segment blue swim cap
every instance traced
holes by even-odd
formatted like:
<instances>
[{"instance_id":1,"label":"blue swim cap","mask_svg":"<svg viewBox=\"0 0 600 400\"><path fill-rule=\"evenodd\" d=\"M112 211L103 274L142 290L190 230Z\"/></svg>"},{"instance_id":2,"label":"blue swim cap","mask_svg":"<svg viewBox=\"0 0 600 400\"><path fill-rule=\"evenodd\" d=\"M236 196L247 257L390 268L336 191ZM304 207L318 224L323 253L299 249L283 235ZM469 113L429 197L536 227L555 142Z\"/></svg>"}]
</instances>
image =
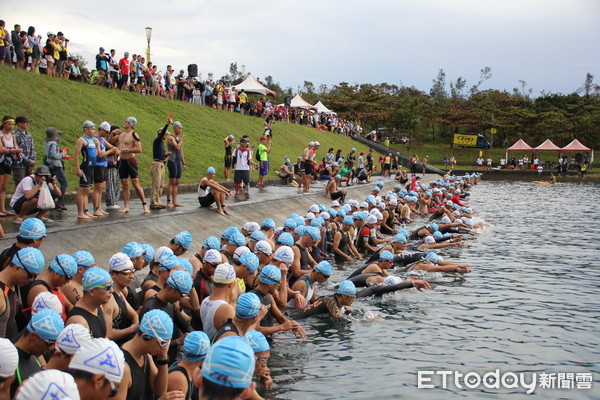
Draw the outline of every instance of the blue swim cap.
<instances>
[{"instance_id":1,"label":"blue swim cap","mask_svg":"<svg viewBox=\"0 0 600 400\"><path fill-rule=\"evenodd\" d=\"M443 237L443 234L439 231L434 231L433 233L433 237L434 239L438 239Z\"/></svg>"},{"instance_id":2,"label":"blue swim cap","mask_svg":"<svg viewBox=\"0 0 600 400\"><path fill-rule=\"evenodd\" d=\"M54 271L59 274L67 277L72 278L77 272L78 267L75 258L70 255L66 254L60 254L54 258L49 267Z\"/></svg>"},{"instance_id":3,"label":"blue swim cap","mask_svg":"<svg viewBox=\"0 0 600 400\"><path fill-rule=\"evenodd\" d=\"M230 236L234 233L239 232L238 228L234 226L229 226L231 227L226 228L221 235L221 239L223 239L228 240Z\"/></svg>"},{"instance_id":4,"label":"blue swim cap","mask_svg":"<svg viewBox=\"0 0 600 400\"><path fill-rule=\"evenodd\" d=\"M355 295L356 293L356 289L355 285L352 281L348 280L343 280L340 284L337 291L338 294Z\"/></svg>"},{"instance_id":5,"label":"blue swim cap","mask_svg":"<svg viewBox=\"0 0 600 400\"><path fill-rule=\"evenodd\" d=\"M185 295L189 293L192 288L193 284L192 278L188 272L184 270L176 270L171 273L169 277L166 281L166 284L174 288L180 292Z\"/></svg>"},{"instance_id":6,"label":"blue swim cap","mask_svg":"<svg viewBox=\"0 0 600 400\"><path fill-rule=\"evenodd\" d=\"M262 283L269 285L279 283L282 277L280 269L274 265L267 265L261 270L259 281Z\"/></svg>"},{"instance_id":7,"label":"blue swim cap","mask_svg":"<svg viewBox=\"0 0 600 400\"><path fill-rule=\"evenodd\" d=\"M351 150L351 151L355 152L356 150L357 149L353 147Z\"/></svg>"},{"instance_id":8,"label":"blue swim cap","mask_svg":"<svg viewBox=\"0 0 600 400\"><path fill-rule=\"evenodd\" d=\"M320 230L318 228L311 226L310 226L306 228L306 230L305 234L307 234L314 240L312 241L316 241L320 240L321 236Z\"/></svg>"},{"instance_id":9,"label":"blue swim cap","mask_svg":"<svg viewBox=\"0 0 600 400\"><path fill-rule=\"evenodd\" d=\"M206 333L202 331L192 331L185 337L183 347L183 358L189 361L193 362L202 360L206 355L210 348L210 340Z\"/></svg>"},{"instance_id":10,"label":"blue swim cap","mask_svg":"<svg viewBox=\"0 0 600 400\"><path fill-rule=\"evenodd\" d=\"M27 326L28 330L37 334L44 339L49 340L56 340L59 335L64 328L64 323L60 315L56 311L46 308L32 315L31 319Z\"/></svg>"},{"instance_id":11,"label":"blue swim cap","mask_svg":"<svg viewBox=\"0 0 600 400\"><path fill-rule=\"evenodd\" d=\"M416 196L414 197L418 196L418 193L416 191L412 190L408 193L412 196Z\"/></svg>"},{"instance_id":12,"label":"blue swim cap","mask_svg":"<svg viewBox=\"0 0 600 400\"><path fill-rule=\"evenodd\" d=\"M320 217L317 217L312 220L310 226L313 227L322 227L324 223L324 219Z\"/></svg>"},{"instance_id":13,"label":"blue swim cap","mask_svg":"<svg viewBox=\"0 0 600 400\"><path fill-rule=\"evenodd\" d=\"M337 167L339 166L338 162L334 162L333 161L332 166Z\"/></svg>"},{"instance_id":14,"label":"blue swim cap","mask_svg":"<svg viewBox=\"0 0 600 400\"><path fill-rule=\"evenodd\" d=\"M338 180L341 179L341 175L340 174L336 174L334 178Z\"/></svg>"},{"instance_id":15,"label":"blue swim cap","mask_svg":"<svg viewBox=\"0 0 600 400\"><path fill-rule=\"evenodd\" d=\"M385 260L390 261L388 260L393 260L394 256L393 255L390 251L386 250L385 250L381 252L379 256L379 260Z\"/></svg>"},{"instance_id":16,"label":"blue swim cap","mask_svg":"<svg viewBox=\"0 0 600 400\"><path fill-rule=\"evenodd\" d=\"M397 242L402 243L407 242L407 239L405 235L401 233L398 233L394 236L393 241L393 242Z\"/></svg>"},{"instance_id":17,"label":"blue swim cap","mask_svg":"<svg viewBox=\"0 0 600 400\"><path fill-rule=\"evenodd\" d=\"M287 246L293 246L294 244L293 236L290 233L286 232L282 232L277 239L277 243L280 243Z\"/></svg>"},{"instance_id":18,"label":"blue swim cap","mask_svg":"<svg viewBox=\"0 0 600 400\"><path fill-rule=\"evenodd\" d=\"M174 268L181 266L181 263L179 259L173 254L169 253L165 253L158 259L159 269L168 270L170 271Z\"/></svg>"},{"instance_id":19,"label":"blue swim cap","mask_svg":"<svg viewBox=\"0 0 600 400\"><path fill-rule=\"evenodd\" d=\"M173 335L173 330L174 328L172 318L165 312L158 309L153 309L144 314L139 327L140 331L152 337L157 337L161 339L171 339Z\"/></svg>"},{"instance_id":20,"label":"blue swim cap","mask_svg":"<svg viewBox=\"0 0 600 400\"><path fill-rule=\"evenodd\" d=\"M19 250L12 259L12 263L22 268L31 273L35 274L39 274L43 270L45 263L44 257L42 253L39 249L32 247L26 247Z\"/></svg>"},{"instance_id":21,"label":"blue swim cap","mask_svg":"<svg viewBox=\"0 0 600 400\"><path fill-rule=\"evenodd\" d=\"M338 213L335 209L331 208L327 211L331 218L333 218L337 217Z\"/></svg>"},{"instance_id":22,"label":"blue swim cap","mask_svg":"<svg viewBox=\"0 0 600 400\"><path fill-rule=\"evenodd\" d=\"M432 262L432 263L436 264L438 263L440 258L439 258L438 254L432 251L426 255L425 260Z\"/></svg>"},{"instance_id":23,"label":"blue swim cap","mask_svg":"<svg viewBox=\"0 0 600 400\"><path fill-rule=\"evenodd\" d=\"M428 196L431 196L432 195L432 191L429 189L428 189L425 194Z\"/></svg>"},{"instance_id":24,"label":"blue swim cap","mask_svg":"<svg viewBox=\"0 0 600 400\"><path fill-rule=\"evenodd\" d=\"M214 174L216 173L216 169L212 166L207 168L206 174Z\"/></svg>"},{"instance_id":25,"label":"blue swim cap","mask_svg":"<svg viewBox=\"0 0 600 400\"><path fill-rule=\"evenodd\" d=\"M379 181L377 184L377 187L378 185L381 189L382 188L384 187L384 183L383 181Z\"/></svg>"},{"instance_id":26,"label":"blue swim cap","mask_svg":"<svg viewBox=\"0 0 600 400\"><path fill-rule=\"evenodd\" d=\"M400 233L407 237L408 238L410 236L407 230L403 228L401 229L399 229L397 233L400 234Z\"/></svg>"},{"instance_id":27,"label":"blue swim cap","mask_svg":"<svg viewBox=\"0 0 600 400\"><path fill-rule=\"evenodd\" d=\"M360 211L362 212L357 212L353 213L353 216L355 220L364 221L366 218L368 213Z\"/></svg>"},{"instance_id":28,"label":"blue swim cap","mask_svg":"<svg viewBox=\"0 0 600 400\"><path fill-rule=\"evenodd\" d=\"M75 259L78 266L85 267L89 267L96 263L95 262L94 256L89 252L84 250L79 250L81 251L77 251L72 255Z\"/></svg>"},{"instance_id":29,"label":"blue swim cap","mask_svg":"<svg viewBox=\"0 0 600 400\"><path fill-rule=\"evenodd\" d=\"M300 237L304 235L306 231L307 227L304 225L299 225L294 229L294 233L295 233Z\"/></svg>"},{"instance_id":30,"label":"blue swim cap","mask_svg":"<svg viewBox=\"0 0 600 400\"><path fill-rule=\"evenodd\" d=\"M260 263L258 258L256 254L255 254L251 252L243 254L240 258L239 262L247 267L250 272L253 273L258 269Z\"/></svg>"},{"instance_id":31,"label":"blue swim cap","mask_svg":"<svg viewBox=\"0 0 600 400\"><path fill-rule=\"evenodd\" d=\"M249 330L244 336L244 340L246 340L254 352L254 353L258 353L270 350L269 344L265 336L261 333L255 330Z\"/></svg>"},{"instance_id":32,"label":"blue swim cap","mask_svg":"<svg viewBox=\"0 0 600 400\"><path fill-rule=\"evenodd\" d=\"M154 259L155 252L153 247L149 244L141 244L142 247L144 251L144 261L150 263L148 262L152 262Z\"/></svg>"},{"instance_id":33,"label":"blue swim cap","mask_svg":"<svg viewBox=\"0 0 600 400\"><path fill-rule=\"evenodd\" d=\"M375 196L371 195L369 195L365 198L365 202L369 204L375 204L376 201Z\"/></svg>"},{"instance_id":34,"label":"blue swim cap","mask_svg":"<svg viewBox=\"0 0 600 400\"><path fill-rule=\"evenodd\" d=\"M373 191L377 192L381 192L379 191L381 190L379 186L375 186L373 189Z\"/></svg>"},{"instance_id":35,"label":"blue swim cap","mask_svg":"<svg viewBox=\"0 0 600 400\"><path fill-rule=\"evenodd\" d=\"M437 223L431 223L430 225L429 223L429 228L433 230L434 232L439 230L439 227Z\"/></svg>"},{"instance_id":36,"label":"blue swim cap","mask_svg":"<svg viewBox=\"0 0 600 400\"><path fill-rule=\"evenodd\" d=\"M305 222L304 218L300 217L301 216L298 216L294 217L296 224L296 226L300 226L305 224Z\"/></svg>"},{"instance_id":37,"label":"blue swim cap","mask_svg":"<svg viewBox=\"0 0 600 400\"><path fill-rule=\"evenodd\" d=\"M258 315L261 308L261 304L260 300L256 294L252 293L244 293L237 299L236 308L236 316L243 319L248 319Z\"/></svg>"},{"instance_id":38,"label":"blue swim cap","mask_svg":"<svg viewBox=\"0 0 600 400\"><path fill-rule=\"evenodd\" d=\"M189 249L192 243L192 236L190 232L186 230L181 232L176 235L173 239L174 242L177 243L186 249Z\"/></svg>"},{"instance_id":39,"label":"blue swim cap","mask_svg":"<svg viewBox=\"0 0 600 400\"><path fill-rule=\"evenodd\" d=\"M144 249L139 243L131 241L133 242L128 242L123 248L122 252L124 253L131 259L144 255Z\"/></svg>"},{"instance_id":40,"label":"blue swim cap","mask_svg":"<svg viewBox=\"0 0 600 400\"><path fill-rule=\"evenodd\" d=\"M255 358L253 350L245 340L237 336L230 336L217 341L210 349L204 361L202 368L202 376L206 379L218 385L230 388L242 389L247 387L252 383L252 379L255 367Z\"/></svg>"},{"instance_id":41,"label":"blue swim cap","mask_svg":"<svg viewBox=\"0 0 600 400\"><path fill-rule=\"evenodd\" d=\"M109 273L103 269L98 267L90 267L84 272L82 280L83 292L87 291L92 289L104 287L104 285L113 280L112 279Z\"/></svg>"},{"instance_id":42,"label":"blue swim cap","mask_svg":"<svg viewBox=\"0 0 600 400\"><path fill-rule=\"evenodd\" d=\"M344 158L343 157L339 157L341 158L338 158L338 163L344 162Z\"/></svg>"},{"instance_id":43,"label":"blue swim cap","mask_svg":"<svg viewBox=\"0 0 600 400\"><path fill-rule=\"evenodd\" d=\"M344 223L342 224L353 225L354 221L352 217L350 216L345 216L342 222Z\"/></svg>"},{"instance_id":44,"label":"blue swim cap","mask_svg":"<svg viewBox=\"0 0 600 400\"><path fill-rule=\"evenodd\" d=\"M315 266L315 270L325 275L331 275L332 273L332 268L331 264L327 261L323 260Z\"/></svg>"},{"instance_id":45,"label":"blue swim cap","mask_svg":"<svg viewBox=\"0 0 600 400\"><path fill-rule=\"evenodd\" d=\"M262 231L258 230L257 230L250 235L250 239L257 242L262 240L266 240L266 236L265 235Z\"/></svg>"},{"instance_id":46,"label":"blue swim cap","mask_svg":"<svg viewBox=\"0 0 600 400\"><path fill-rule=\"evenodd\" d=\"M181 267L183 267L189 274L191 277L193 274L193 266L189 260L188 259L180 258L179 257L180 264L181 262Z\"/></svg>"},{"instance_id":47,"label":"blue swim cap","mask_svg":"<svg viewBox=\"0 0 600 400\"><path fill-rule=\"evenodd\" d=\"M266 227L270 229L275 229L276 227L276 225L273 219L269 218L267 219L265 219L262 224L262 227Z\"/></svg>"},{"instance_id":48,"label":"blue swim cap","mask_svg":"<svg viewBox=\"0 0 600 400\"><path fill-rule=\"evenodd\" d=\"M319 211L322 212L326 211L326 208L324 204L319 204L318 207L319 207Z\"/></svg>"},{"instance_id":49,"label":"blue swim cap","mask_svg":"<svg viewBox=\"0 0 600 400\"><path fill-rule=\"evenodd\" d=\"M297 224L294 218L290 217L286 219L284 223L284 227L290 229L295 229L297 226Z\"/></svg>"},{"instance_id":50,"label":"blue swim cap","mask_svg":"<svg viewBox=\"0 0 600 400\"><path fill-rule=\"evenodd\" d=\"M37 218L28 218L23 221L20 227L19 236L25 239L29 239L33 240L42 238L42 237L46 236L46 227L43 221Z\"/></svg>"},{"instance_id":51,"label":"blue swim cap","mask_svg":"<svg viewBox=\"0 0 600 400\"><path fill-rule=\"evenodd\" d=\"M394 188L398 190L402 190L404 188L399 184L395 185Z\"/></svg>"},{"instance_id":52,"label":"blue swim cap","mask_svg":"<svg viewBox=\"0 0 600 400\"><path fill-rule=\"evenodd\" d=\"M246 241L244 235L239 232L237 232L230 236L228 242L230 244L234 244L238 246L242 246L246 244Z\"/></svg>"},{"instance_id":53,"label":"blue swim cap","mask_svg":"<svg viewBox=\"0 0 600 400\"><path fill-rule=\"evenodd\" d=\"M214 236L208 236L204 241L202 247L206 249L209 249L220 250L220 243L219 239Z\"/></svg>"}]
</instances>

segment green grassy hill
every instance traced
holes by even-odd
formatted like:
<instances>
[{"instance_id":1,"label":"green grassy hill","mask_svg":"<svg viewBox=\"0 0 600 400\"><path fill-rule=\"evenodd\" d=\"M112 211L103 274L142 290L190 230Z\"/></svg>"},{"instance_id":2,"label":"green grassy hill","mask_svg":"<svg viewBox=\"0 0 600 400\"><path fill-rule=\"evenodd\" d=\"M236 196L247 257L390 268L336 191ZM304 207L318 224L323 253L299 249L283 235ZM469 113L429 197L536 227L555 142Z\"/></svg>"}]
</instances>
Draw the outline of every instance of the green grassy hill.
<instances>
[{"instance_id":1,"label":"green grassy hill","mask_svg":"<svg viewBox=\"0 0 600 400\"><path fill-rule=\"evenodd\" d=\"M217 167L217 178L222 179L224 149L223 138L231 134L237 139L246 134L250 136L252 144L256 145L264 130L262 119L232 113L196 105L107 89L15 70L6 66L0 68L0 115L24 115L32 120L29 130L34 137L37 153L38 164L42 163L45 138L45 130L49 127L54 127L65 132L60 146L70 148L72 153L76 139L81 135L83 121L90 120L99 125L103 120L120 127L127 116L135 116L138 121L137 131L142 138L143 154L139 155L140 179L144 186L151 184L150 167L152 159L152 143L158 130L163 127L169 114L174 113L173 119L183 122L186 135L184 147L187 169L182 179L183 183L197 182L203 176L207 166ZM323 157L329 147L339 148L346 155L352 147L366 151L366 147L344 136L331 133L323 133L314 129L291 124L277 122L273 126L273 147L271 155L271 175L275 177L285 156L289 156L293 163L309 141L317 140L322 144L317 158ZM64 160L70 184L69 190L75 190L75 177L73 160Z\"/></svg>"}]
</instances>

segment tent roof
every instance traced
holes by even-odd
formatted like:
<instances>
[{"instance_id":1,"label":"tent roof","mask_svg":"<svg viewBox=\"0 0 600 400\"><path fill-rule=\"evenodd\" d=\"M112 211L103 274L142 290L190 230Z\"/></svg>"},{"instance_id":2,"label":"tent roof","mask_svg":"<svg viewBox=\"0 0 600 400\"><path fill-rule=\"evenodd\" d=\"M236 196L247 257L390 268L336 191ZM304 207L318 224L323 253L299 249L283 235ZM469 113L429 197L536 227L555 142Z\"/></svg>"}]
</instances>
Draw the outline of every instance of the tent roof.
<instances>
[{"instance_id":1,"label":"tent roof","mask_svg":"<svg viewBox=\"0 0 600 400\"><path fill-rule=\"evenodd\" d=\"M549 139L545 141L540 145L535 148L534 151L561 151L561 149L557 146Z\"/></svg>"},{"instance_id":2,"label":"tent roof","mask_svg":"<svg viewBox=\"0 0 600 400\"><path fill-rule=\"evenodd\" d=\"M270 94L276 97L276 92L273 91L267 88L259 82L250 74L249 74L244 81L239 84L233 86L239 91L243 89L246 92L259 93L265 95Z\"/></svg>"},{"instance_id":3,"label":"tent roof","mask_svg":"<svg viewBox=\"0 0 600 400\"><path fill-rule=\"evenodd\" d=\"M516 143L507 149L507 151L531 151L534 149L526 143L526 142L521 139L519 139Z\"/></svg>"},{"instance_id":4,"label":"tent roof","mask_svg":"<svg viewBox=\"0 0 600 400\"><path fill-rule=\"evenodd\" d=\"M561 151L578 151L591 152L592 150L584 145L576 139L574 139L571 143L561 149Z\"/></svg>"},{"instance_id":5,"label":"tent roof","mask_svg":"<svg viewBox=\"0 0 600 400\"><path fill-rule=\"evenodd\" d=\"M318 113L331 114L335 114L335 112L334 112L329 109L320 101L318 101L314 106L317 110Z\"/></svg>"},{"instance_id":6,"label":"tent roof","mask_svg":"<svg viewBox=\"0 0 600 400\"><path fill-rule=\"evenodd\" d=\"M307 109L314 109L315 107L311 105L311 104L307 102L298 94L291 100L290 105L291 107Z\"/></svg>"}]
</instances>

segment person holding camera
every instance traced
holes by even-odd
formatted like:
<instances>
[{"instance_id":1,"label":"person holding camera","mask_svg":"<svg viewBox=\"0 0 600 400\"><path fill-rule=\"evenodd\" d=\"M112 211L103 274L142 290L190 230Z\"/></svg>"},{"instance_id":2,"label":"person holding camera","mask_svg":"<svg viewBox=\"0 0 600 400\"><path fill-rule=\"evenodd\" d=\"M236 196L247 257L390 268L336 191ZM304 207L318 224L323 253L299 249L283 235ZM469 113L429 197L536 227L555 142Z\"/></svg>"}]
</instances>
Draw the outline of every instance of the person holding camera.
<instances>
[{"instance_id":1,"label":"person holding camera","mask_svg":"<svg viewBox=\"0 0 600 400\"><path fill-rule=\"evenodd\" d=\"M57 180L56 176L51 176L49 168L45 165L37 167L34 174L25 177L17 186L11 200L10 205L18 215L13 223L20 225L23 221L26 215L32 215L37 213L36 217L46 223L54 222L50 219L44 217L48 210L42 210L37 207L39 195L44 182L48 182L48 187L53 195L57 197L61 194L60 189L56 186Z\"/></svg>"}]
</instances>

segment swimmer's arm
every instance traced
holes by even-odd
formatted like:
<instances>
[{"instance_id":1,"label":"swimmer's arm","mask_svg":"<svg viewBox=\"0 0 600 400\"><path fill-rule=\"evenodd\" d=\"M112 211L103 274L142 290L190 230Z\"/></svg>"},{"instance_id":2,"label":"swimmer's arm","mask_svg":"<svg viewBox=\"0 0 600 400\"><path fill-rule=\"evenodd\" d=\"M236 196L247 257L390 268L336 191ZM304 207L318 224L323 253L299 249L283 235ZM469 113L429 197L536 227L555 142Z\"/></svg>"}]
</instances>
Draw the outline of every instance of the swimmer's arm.
<instances>
[{"instance_id":1,"label":"swimmer's arm","mask_svg":"<svg viewBox=\"0 0 600 400\"><path fill-rule=\"evenodd\" d=\"M139 135L137 140L134 135L137 135L136 131L132 133L132 138L134 145L133 147L128 150L128 153L135 153L137 154L142 153L142 149L141 138L139 138Z\"/></svg>"},{"instance_id":2,"label":"swimmer's arm","mask_svg":"<svg viewBox=\"0 0 600 400\"><path fill-rule=\"evenodd\" d=\"M197 290L191 290L188 295L188 297L180 299L180 305L187 309L191 310L191 311L195 312L199 311L200 307L198 295L196 291Z\"/></svg>"},{"instance_id":3,"label":"swimmer's arm","mask_svg":"<svg viewBox=\"0 0 600 400\"><path fill-rule=\"evenodd\" d=\"M167 391L175 391L173 390L181 391L185 395L187 395L188 385L187 381L182 372L178 371L172 371L168 375Z\"/></svg>"},{"instance_id":4,"label":"swimmer's arm","mask_svg":"<svg viewBox=\"0 0 600 400\"><path fill-rule=\"evenodd\" d=\"M80 155L85 139L79 138L78 138L75 145L75 149L73 157L75 165L77 175L79 176L80 171L81 173L80 166L79 155Z\"/></svg>"},{"instance_id":5,"label":"swimmer's arm","mask_svg":"<svg viewBox=\"0 0 600 400\"><path fill-rule=\"evenodd\" d=\"M293 246L292 249L294 253L294 260L291 265L291 270L294 277L298 278L302 276L304 274L301 269L300 258L300 252L297 246Z\"/></svg>"}]
</instances>

